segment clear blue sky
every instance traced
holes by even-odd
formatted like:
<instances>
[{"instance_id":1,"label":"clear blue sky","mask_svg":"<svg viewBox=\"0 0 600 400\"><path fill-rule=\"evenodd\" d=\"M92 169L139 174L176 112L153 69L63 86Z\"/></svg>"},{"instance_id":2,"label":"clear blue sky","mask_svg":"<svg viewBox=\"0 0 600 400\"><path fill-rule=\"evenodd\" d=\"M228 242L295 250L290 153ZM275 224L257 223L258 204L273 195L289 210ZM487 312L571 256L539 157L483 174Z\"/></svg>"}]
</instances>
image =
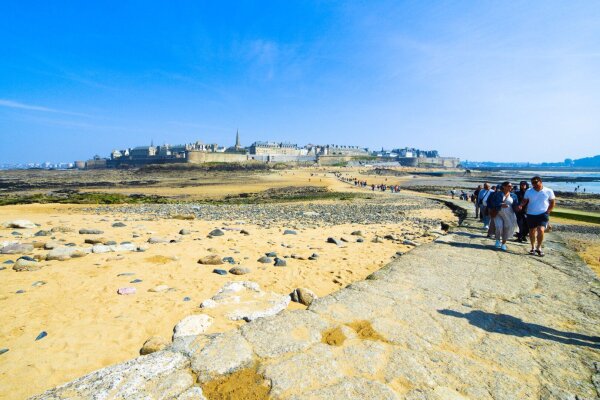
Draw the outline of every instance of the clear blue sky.
<instances>
[{"instance_id":1,"label":"clear blue sky","mask_svg":"<svg viewBox=\"0 0 600 400\"><path fill-rule=\"evenodd\" d=\"M197 141L232 145L238 128L244 146L255 140L275 140L299 143L334 143L378 148L413 146L471 160L537 161L584 157L600 153L600 1L300 1L18 1L0 3L0 162L69 161L107 154L113 149L147 144L178 143Z\"/></svg>"}]
</instances>

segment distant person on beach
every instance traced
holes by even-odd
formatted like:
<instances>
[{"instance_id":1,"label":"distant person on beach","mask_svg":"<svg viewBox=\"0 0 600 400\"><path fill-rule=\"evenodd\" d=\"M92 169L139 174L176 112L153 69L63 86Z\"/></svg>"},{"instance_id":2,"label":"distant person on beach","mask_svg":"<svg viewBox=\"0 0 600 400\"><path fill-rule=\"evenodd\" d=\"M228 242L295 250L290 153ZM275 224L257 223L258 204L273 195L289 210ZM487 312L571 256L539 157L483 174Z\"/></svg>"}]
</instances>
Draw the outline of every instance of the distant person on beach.
<instances>
[{"instance_id":1,"label":"distant person on beach","mask_svg":"<svg viewBox=\"0 0 600 400\"><path fill-rule=\"evenodd\" d=\"M495 220L499 210L500 210L502 201L501 184L499 184L491 187L490 194L487 201L487 206L489 217L489 224L487 232L487 237L492 238L495 234L496 230L495 225Z\"/></svg>"},{"instance_id":2,"label":"distant person on beach","mask_svg":"<svg viewBox=\"0 0 600 400\"><path fill-rule=\"evenodd\" d=\"M479 201L479 194L482 190L482 186L480 185L479 184L473 193L472 198L472 202L474 203L475 207L475 217L476 219L480 219L480 205L478 199Z\"/></svg>"},{"instance_id":3,"label":"distant person on beach","mask_svg":"<svg viewBox=\"0 0 600 400\"><path fill-rule=\"evenodd\" d=\"M488 229L489 221L490 217L487 211L487 200L491 192L489 184L485 182L482 189L479 193L477 202L480 208L480 218L484 225L484 229Z\"/></svg>"},{"instance_id":4,"label":"distant person on beach","mask_svg":"<svg viewBox=\"0 0 600 400\"><path fill-rule=\"evenodd\" d=\"M544 255L542 248L544 237L544 233L549 224L549 216L555 204L555 195L552 189L544 188L541 177L535 175L531 180L532 186L526 192L520 208L527 207L526 219L529 230L531 249L529 253L533 255L536 254L542 258Z\"/></svg>"},{"instance_id":5,"label":"distant person on beach","mask_svg":"<svg viewBox=\"0 0 600 400\"><path fill-rule=\"evenodd\" d=\"M519 209L516 213L517 220L517 224L519 229L517 236L517 241L522 242L526 241L529 229L528 230L526 215L527 208L526 206ZM516 193L519 203L522 204L526 191L529 189L529 185L527 181L521 181L519 184L519 189Z\"/></svg>"},{"instance_id":6,"label":"distant person on beach","mask_svg":"<svg viewBox=\"0 0 600 400\"><path fill-rule=\"evenodd\" d=\"M456 193L454 189L453 188L450 192L452 200L453 198L454 200L455 194Z\"/></svg>"},{"instance_id":7,"label":"distant person on beach","mask_svg":"<svg viewBox=\"0 0 600 400\"><path fill-rule=\"evenodd\" d=\"M509 182L503 182L500 187L501 189L495 192L492 198L490 198L491 206L495 211L496 216L494 217L495 235L496 242L495 247L504 251L507 251L506 241L513 236L517 221L515 209L519 207L517 195L511 192L512 186Z\"/></svg>"}]
</instances>

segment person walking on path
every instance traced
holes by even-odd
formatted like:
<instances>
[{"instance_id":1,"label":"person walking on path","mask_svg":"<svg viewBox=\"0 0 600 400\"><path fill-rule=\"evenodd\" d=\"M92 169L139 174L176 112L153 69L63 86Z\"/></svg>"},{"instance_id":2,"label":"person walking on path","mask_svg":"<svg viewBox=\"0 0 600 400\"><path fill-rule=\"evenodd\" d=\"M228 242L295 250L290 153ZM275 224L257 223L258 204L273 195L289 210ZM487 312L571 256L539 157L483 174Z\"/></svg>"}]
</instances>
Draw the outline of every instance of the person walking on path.
<instances>
[{"instance_id":1,"label":"person walking on path","mask_svg":"<svg viewBox=\"0 0 600 400\"><path fill-rule=\"evenodd\" d=\"M489 221L490 217L487 211L487 200L490 194L490 187L487 182L483 184L483 189L479 192L477 200L477 204L479 205L480 209L480 218L484 225L484 229L488 229Z\"/></svg>"},{"instance_id":2,"label":"person walking on path","mask_svg":"<svg viewBox=\"0 0 600 400\"><path fill-rule=\"evenodd\" d=\"M497 215L501 202L501 184L490 187L490 193L487 199L487 209L489 224L487 227L487 237L492 238L495 233L495 218Z\"/></svg>"},{"instance_id":3,"label":"person walking on path","mask_svg":"<svg viewBox=\"0 0 600 400\"><path fill-rule=\"evenodd\" d=\"M542 248L544 237L544 233L549 224L549 216L553 209L555 204L555 195L552 189L543 187L542 179L538 176L534 176L531 180L532 186L525 193L523 201L521 204L521 209L526 206L527 210L526 217L529 230L531 249L529 254L536 254L542 258L544 255Z\"/></svg>"},{"instance_id":4,"label":"person walking on path","mask_svg":"<svg viewBox=\"0 0 600 400\"><path fill-rule=\"evenodd\" d=\"M526 214L527 207L519 209L516 213L518 229L519 229L517 236L517 241L522 242L526 241L528 233L528 229L527 225ZM519 190L516 194L520 205L523 201L526 191L529 187L528 181L521 181L519 185Z\"/></svg>"},{"instance_id":5,"label":"person walking on path","mask_svg":"<svg viewBox=\"0 0 600 400\"><path fill-rule=\"evenodd\" d=\"M494 197L490 199L491 206L495 211L496 216L494 217L495 235L496 242L495 247L504 251L507 251L506 241L513 236L517 221L515 210L519 205L517 195L511 192L512 186L508 181L502 183L499 191L495 192Z\"/></svg>"},{"instance_id":6,"label":"person walking on path","mask_svg":"<svg viewBox=\"0 0 600 400\"><path fill-rule=\"evenodd\" d=\"M480 219L480 211L479 198L479 194L483 188L479 184L473 193L473 201L475 209L475 217L476 219Z\"/></svg>"}]
</instances>

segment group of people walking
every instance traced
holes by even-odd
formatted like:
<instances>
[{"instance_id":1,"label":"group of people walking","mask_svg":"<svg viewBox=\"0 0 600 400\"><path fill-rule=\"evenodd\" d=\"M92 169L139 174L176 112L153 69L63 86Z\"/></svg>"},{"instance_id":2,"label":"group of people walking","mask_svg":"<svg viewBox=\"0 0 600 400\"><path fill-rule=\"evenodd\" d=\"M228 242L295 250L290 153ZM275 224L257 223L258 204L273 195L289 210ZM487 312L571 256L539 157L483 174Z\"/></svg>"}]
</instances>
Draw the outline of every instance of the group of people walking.
<instances>
[{"instance_id":1,"label":"group of people walking","mask_svg":"<svg viewBox=\"0 0 600 400\"><path fill-rule=\"evenodd\" d=\"M477 187L472 196L475 206L476 217L482 221L488 237L492 237L496 239L495 247L502 250L507 251L507 241L513 237L518 227L517 242L526 242L528 235L531 246L530 254L544 257L542 246L545 232L549 225L549 216L555 204L555 196L552 189L544 187L541 177L536 176L531 179L531 188L527 181L520 181L518 189L507 181L491 187L487 182Z\"/></svg>"}]
</instances>

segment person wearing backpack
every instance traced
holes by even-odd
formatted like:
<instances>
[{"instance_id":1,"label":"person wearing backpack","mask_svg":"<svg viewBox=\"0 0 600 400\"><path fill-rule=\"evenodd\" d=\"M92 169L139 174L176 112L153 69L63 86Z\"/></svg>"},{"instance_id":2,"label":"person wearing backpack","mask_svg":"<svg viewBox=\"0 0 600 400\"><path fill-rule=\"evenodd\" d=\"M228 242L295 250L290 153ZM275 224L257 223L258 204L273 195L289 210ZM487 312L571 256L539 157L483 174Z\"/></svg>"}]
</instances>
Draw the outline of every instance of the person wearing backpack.
<instances>
[{"instance_id":1,"label":"person wearing backpack","mask_svg":"<svg viewBox=\"0 0 600 400\"><path fill-rule=\"evenodd\" d=\"M487 209L487 200L490 194L490 186L486 181L483 186L483 189L479 192L477 200L477 204L479 205L480 209L480 217L484 225L484 229L489 229L489 222L490 218Z\"/></svg>"}]
</instances>

